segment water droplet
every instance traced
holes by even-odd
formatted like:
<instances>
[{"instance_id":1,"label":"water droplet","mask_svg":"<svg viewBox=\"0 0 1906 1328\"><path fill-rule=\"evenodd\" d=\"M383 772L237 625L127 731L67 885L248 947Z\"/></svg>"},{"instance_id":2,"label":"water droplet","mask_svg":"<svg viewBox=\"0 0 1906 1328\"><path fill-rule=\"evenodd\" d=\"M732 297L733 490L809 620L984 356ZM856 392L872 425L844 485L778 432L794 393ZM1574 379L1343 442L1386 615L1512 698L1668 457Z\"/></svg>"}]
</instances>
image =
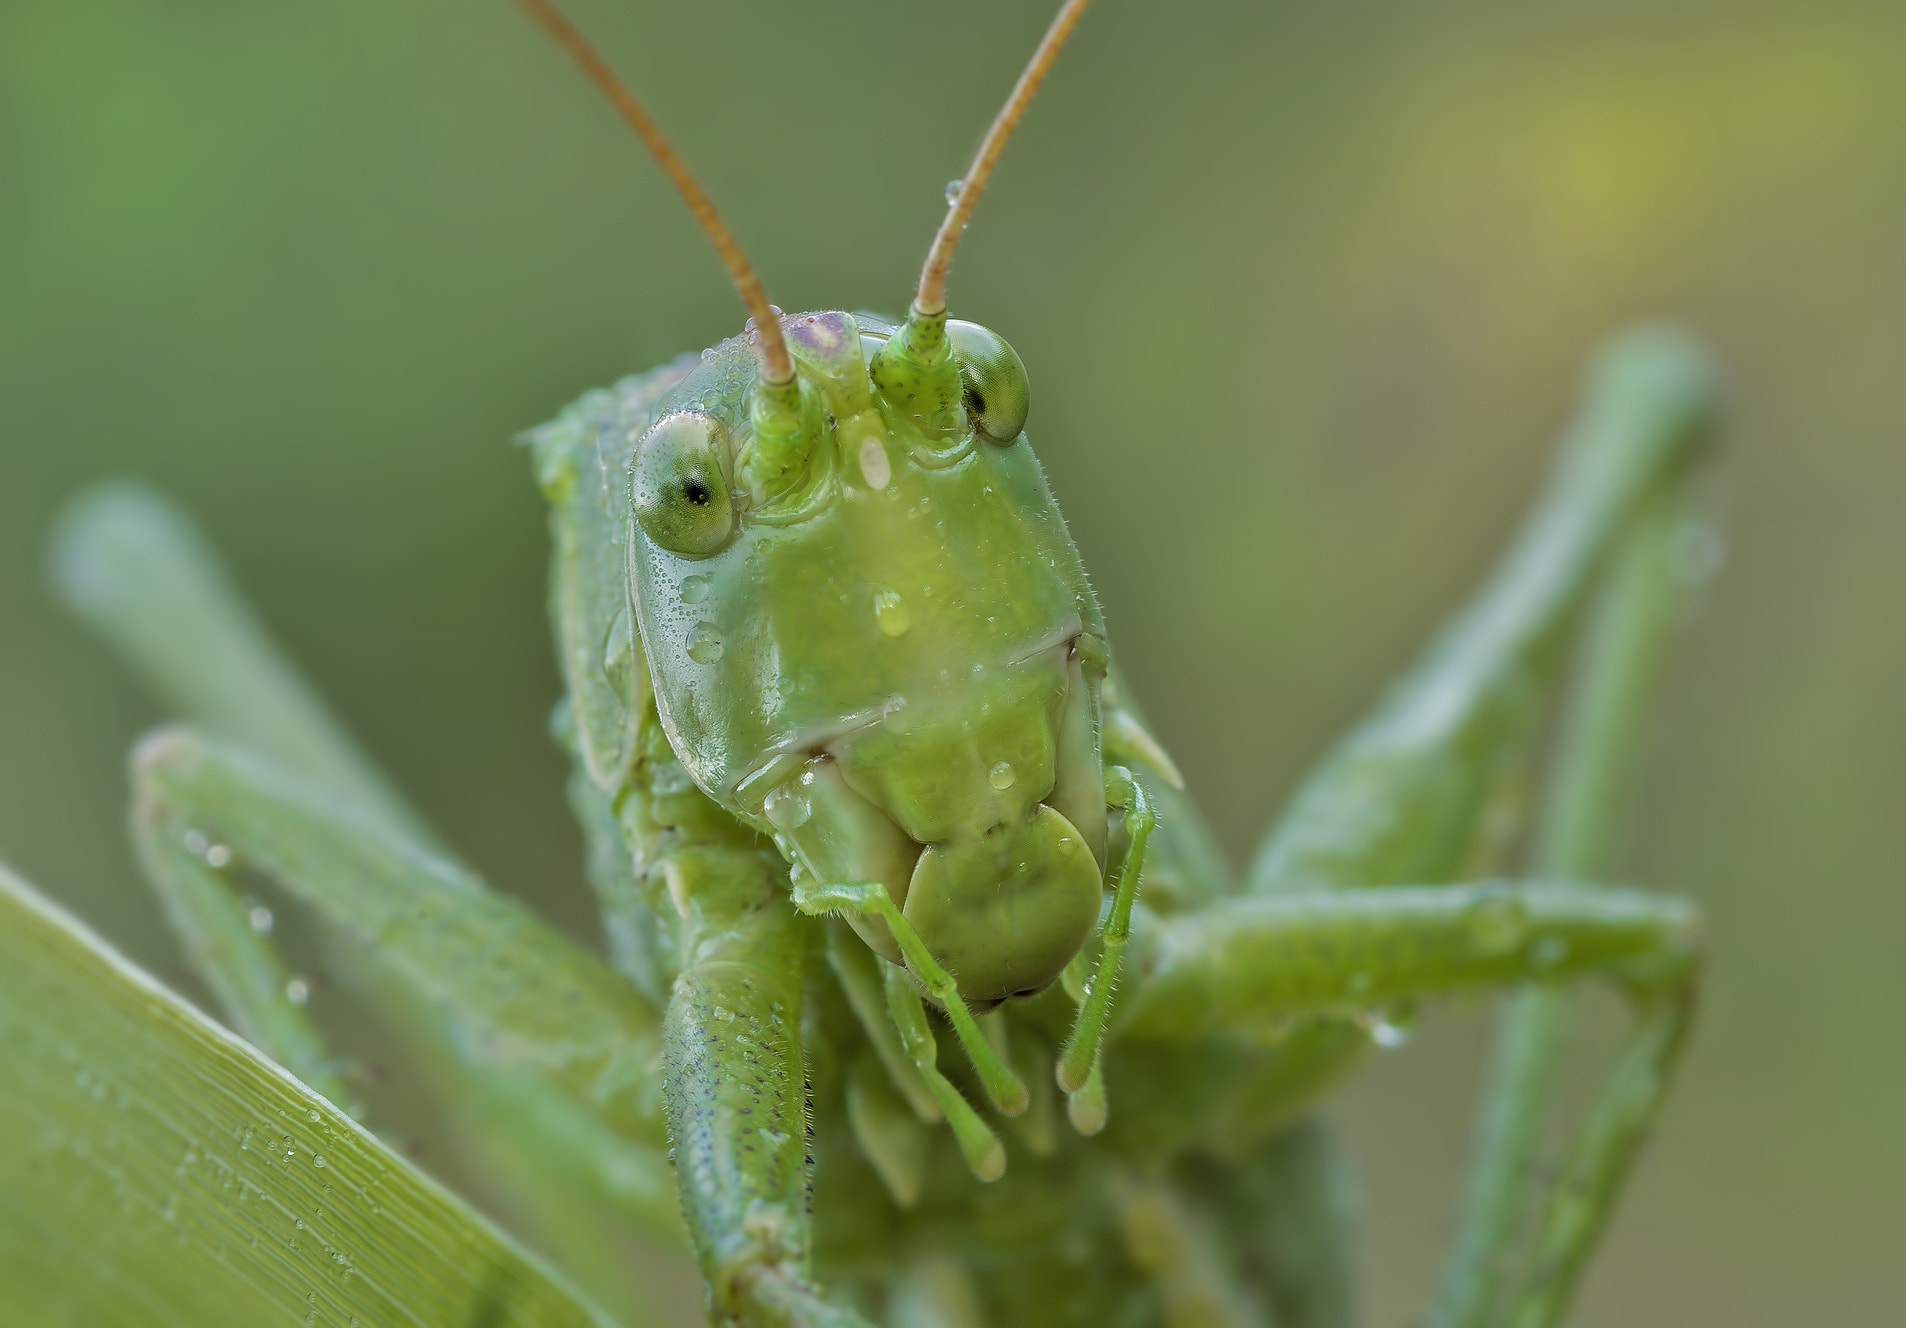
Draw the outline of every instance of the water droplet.
<instances>
[{"instance_id":1,"label":"water droplet","mask_svg":"<svg viewBox=\"0 0 1906 1328\"><path fill-rule=\"evenodd\" d=\"M314 1123L320 1122L321 1118L320 1112L316 1108L307 1109L307 1116L310 1121Z\"/></svg>"},{"instance_id":2,"label":"water droplet","mask_svg":"<svg viewBox=\"0 0 1906 1328\"><path fill-rule=\"evenodd\" d=\"M1015 783L1016 773L1010 762L1000 761L992 766L988 775L988 782L996 790L1007 790Z\"/></svg>"},{"instance_id":3,"label":"water droplet","mask_svg":"<svg viewBox=\"0 0 1906 1328\"><path fill-rule=\"evenodd\" d=\"M285 989L286 998L295 1006L303 1006L307 1003L310 993L309 983L303 978L295 977L287 982Z\"/></svg>"},{"instance_id":4,"label":"water droplet","mask_svg":"<svg viewBox=\"0 0 1906 1328\"><path fill-rule=\"evenodd\" d=\"M891 479L891 466L884 447L878 437L868 436L861 444L858 455L859 465L866 484L874 490L884 490Z\"/></svg>"},{"instance_id":5,"label":"water droplet","mask_svg":"<svg viewBox=\"0 0 1906 1328\"><path fill-rule=\"evenodd\" d=\"M233 856L232 851L228 846L221 844L209 844L205 852L205 857L208 865L215 869L223 868L231 862Z\"/></svg>"},{"instance_id":6,"label":"water droplet","mask_svg":"<svg viewBox=\"0 0 1906 1328\"><path fill-rule=\"evenodd\" d=\"M251 907L248 912L248 920L253 930L260 935L270 935L274 925L274 918L270 909L260 904Z\"/></svg>"},{"instance_id":7,"label":"water droplet","mask_svg":"<svg viewBox=\"0 0 1906 1328\"><path fill-rule=\"evenodd\" d=\"M899 637L908 631L911 625L910 613L898 591L882 588L876 592L874 599L874 611L879 628L887 637Z\"/></svg>"},{"instance_id":8,"label":"water droplet","mask_svg":"<svg viewBox=\"0 0 1906 1328\"><path fill-rule=\"evenodd\" d=\"M1399 1007L1392 1009L1367 1011L1360 1018L1375 1045L1384 1049L1398 1049L1410 1040L1414 1030L1415 1011L1406 1007Z\"/></svg>"},{"instance_id":9,"label":"water droplet","mask_svg":"<svg viewBox=\"0 0 1906 1328\"><path fill-rule=\"evenodd\" d=\"M1520 900L1506 893L1495 893L1481 899L1467 910L1465 922L1473 942L1484 954L1502 954L1514 949L1526 939L1530 927L1526 909Z\"/></svg>"},{"instance_id":10,"label":"water droplet","mask_svg":"<svg viewBox=\"0 0 1906 1328\"><path fill-rule=\"evenodd\" d=\"M204 856L208 846L208 840L202 832L194 829L189 829L184 833L183 840L186 850L195 856Z\"/></svg>"},{"instance_id":11,"label":"water droplet","mask_svg":"<svg viewBox=\"0 0 1906 1328\"><path fill-rule=\"evenodd\" d=\"M317 1168L324 1168L326 1165L326 1160L322 1154L315 1154L313 1158L313 1165Z\"/></svg>"},{"instance_id":12,"label":"water droplet","mask_svg":"<svg viewBox=\"0 0 1906 1328\"><path fill-rule=\"evenodd\" d=\"M713 664L721 658L726 643L719 630L711 623L699 622L690 630L686 649L690 659L701 664Z\"/></svg>"},{"instance_id":13,"label":"water droplet","mask_svg":"<svg viewBox=\"0 0 1906 1328\"><path fill-rule=\"evenodd\" d=\"M699 604L707 598L710 588L710 579L704 575L697 574L685 577L680 586L680 597L683 602L689 604Z\"/></svg>"},{"instance_id":14,"label":"water droplet","mask_svg":"<svg viewBox=\"0 0 1906 1328\"><path fill-rule=\"evenodd\" d=\"M950 207L956 203L963 188L964 182L960 177L948 182L945 188L944 195L946 203Z\"/></svg>"},{"instance_id":15,"label":"water droplet","mask_svg":"<svg viewBox=\"0 0 1906 1328\"><path fill-rule=\"evenodd\" d=\"M784 784L771 791L765 800L764 813L772 825L783 831L792 831L807 823L812 813L812 805L809 796L794 784Z\"/></svg>"}]
</instances>

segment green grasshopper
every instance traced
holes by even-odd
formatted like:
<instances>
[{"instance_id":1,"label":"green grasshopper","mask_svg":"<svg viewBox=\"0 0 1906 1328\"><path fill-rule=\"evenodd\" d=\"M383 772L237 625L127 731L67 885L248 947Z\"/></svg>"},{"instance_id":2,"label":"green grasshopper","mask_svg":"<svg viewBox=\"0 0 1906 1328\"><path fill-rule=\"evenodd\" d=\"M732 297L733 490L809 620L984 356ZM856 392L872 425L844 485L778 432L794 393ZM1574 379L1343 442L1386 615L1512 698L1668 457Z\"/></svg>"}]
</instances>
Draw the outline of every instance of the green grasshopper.
<instances>
[{"instance_id":1,"label":"green grasshopper","mask_svg":"<svg viewBox=\"0 0 1906 1328\"><path fill-rule=\"evenodd\" d=\"M1438 1326L1559 1322L1684 1049L1701 968L1694 910L1673 898L1591 884L1644 683L1671 610L1690 474L1713 409L1706 363L1672 333L1635 332L1606 352L1537 506L1495 573L1409 672L1308 777L1242 878L1232 874L1117 670L1098 603L1026 435L1028 374L1003 338L947 314L950 259L1008 137L1086 5L1067 0L955 190L905 319L774 310L730 233L644 109L548 0L523 1L633 124L711 236L751 316L743 336L584 397L529 438L554 537L551 611L568 693L555 715L611 951L606 963L565 940L465 870L361 755L256 625L182 519L144 492L113 488L81 502L60 531L54 561L66 596L146 669L194 723L146 738L134 757L136 845L191 960L238 1032L335 1103L354 1097L249 885L298 900L439 1093L449 1131L513 1223L630 1318L643 1312L622 1242L630 1231L693 1254L714 1323L748 1325L1155 1323L1341 1326L1353 1319L1343 1172L1313 1104L1373 1046L1393 1043L1423 999L1511 987L1456 1244L1429 1318ZM1634 1013L1629 1038L1551 1186L1529 1201L1568 983L1612 982Z\"/></svg>"}]
</instances>

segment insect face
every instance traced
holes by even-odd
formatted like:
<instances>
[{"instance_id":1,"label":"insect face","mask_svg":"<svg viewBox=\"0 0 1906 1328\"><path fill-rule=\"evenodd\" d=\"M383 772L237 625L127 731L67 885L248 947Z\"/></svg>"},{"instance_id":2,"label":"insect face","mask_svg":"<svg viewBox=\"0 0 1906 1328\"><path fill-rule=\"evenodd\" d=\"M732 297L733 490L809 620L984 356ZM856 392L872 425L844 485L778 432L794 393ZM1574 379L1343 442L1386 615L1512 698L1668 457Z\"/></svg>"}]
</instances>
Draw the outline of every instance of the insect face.
<instances>
[{"instance_id":1,"label":"insect face","mask_svg":"<svg viewBox=\"0 0 1906 1328\"><path fill-rule=\"evenodd\" d=\"M1078 949L1098 917L1106 827L1097 730L1104 626L1076 553L1024 435L1025 371L1003 339L971 323L951 327L952 392L916 379L889 386L868 366L890 329L839 312L782 319L797 371L798 430L761 418L754 353L743 338L716 349L665 398L632 463L631 585L665 728L687 769L711 797L773 831L796 864L820 882L881 881L972 1003L985 1004L1042 989ZM858 920L863 937L891 960L902 956L883 922Z\"/></svg>"}]
</instances>

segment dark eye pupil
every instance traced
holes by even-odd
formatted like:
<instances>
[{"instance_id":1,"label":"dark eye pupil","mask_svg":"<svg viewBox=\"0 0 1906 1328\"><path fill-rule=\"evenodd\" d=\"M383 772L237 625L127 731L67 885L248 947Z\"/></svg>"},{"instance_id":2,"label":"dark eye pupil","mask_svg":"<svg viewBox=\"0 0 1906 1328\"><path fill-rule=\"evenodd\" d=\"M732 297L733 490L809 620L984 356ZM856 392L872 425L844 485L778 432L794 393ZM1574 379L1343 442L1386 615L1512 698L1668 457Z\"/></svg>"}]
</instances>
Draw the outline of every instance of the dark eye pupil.
<instances>
[{"instance_id":1,"label":"dark eye pupil","mask_svg":"<svg viewBox=\"0 0 1906 1328\"><path fill-rule=\"evenodd\" d=\"M710 488L702 480L692 478L684 481L681 490L690 503L703 507L709 503L711 496Z\"/></svg>"},{"instance_id":2,"label":"dark eye pupil","mask_svg":"<svg viewBox=\"0 0 1906 1328\"><path fill-rule=\"evenodd\" d=\"M969 408L972 413L984 416L986 408L985 400L982 394L976 390L969 390L967 394Z\"/></svg>"}]
</instances>

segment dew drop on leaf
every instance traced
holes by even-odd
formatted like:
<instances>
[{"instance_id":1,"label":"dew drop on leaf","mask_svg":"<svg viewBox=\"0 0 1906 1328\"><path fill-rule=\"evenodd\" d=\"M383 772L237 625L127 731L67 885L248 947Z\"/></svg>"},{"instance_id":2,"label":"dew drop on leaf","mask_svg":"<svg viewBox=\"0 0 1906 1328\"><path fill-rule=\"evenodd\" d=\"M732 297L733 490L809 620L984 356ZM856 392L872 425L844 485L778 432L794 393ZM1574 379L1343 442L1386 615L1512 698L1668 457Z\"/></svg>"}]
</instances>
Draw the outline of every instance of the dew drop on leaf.
<instances>
[{"instance_id":1,"label":"dew drop on leaf","mask_svg":"<svg viewBox=\"0 0 1906 1328\"><path fill-rule=\"evenodd\" d=\"M721 658L726 643L719 630L710 623L699 622L691 630L688 636L686 652L693 661L702 664L713 664Z\"/></svg>"},{"instance_id":2,"label":"dew drop on leaf","mask_svg":"<svg viewBox=\"0 0 1906 1328\"><path fill-rule=\"evenodd\" d=\"M898 637L906 633L911 625L910 613L899 592L891 589L881 589L874 595L874 610L877 623L882 633L889 637Z\"/></svg>"}]
</instances>

